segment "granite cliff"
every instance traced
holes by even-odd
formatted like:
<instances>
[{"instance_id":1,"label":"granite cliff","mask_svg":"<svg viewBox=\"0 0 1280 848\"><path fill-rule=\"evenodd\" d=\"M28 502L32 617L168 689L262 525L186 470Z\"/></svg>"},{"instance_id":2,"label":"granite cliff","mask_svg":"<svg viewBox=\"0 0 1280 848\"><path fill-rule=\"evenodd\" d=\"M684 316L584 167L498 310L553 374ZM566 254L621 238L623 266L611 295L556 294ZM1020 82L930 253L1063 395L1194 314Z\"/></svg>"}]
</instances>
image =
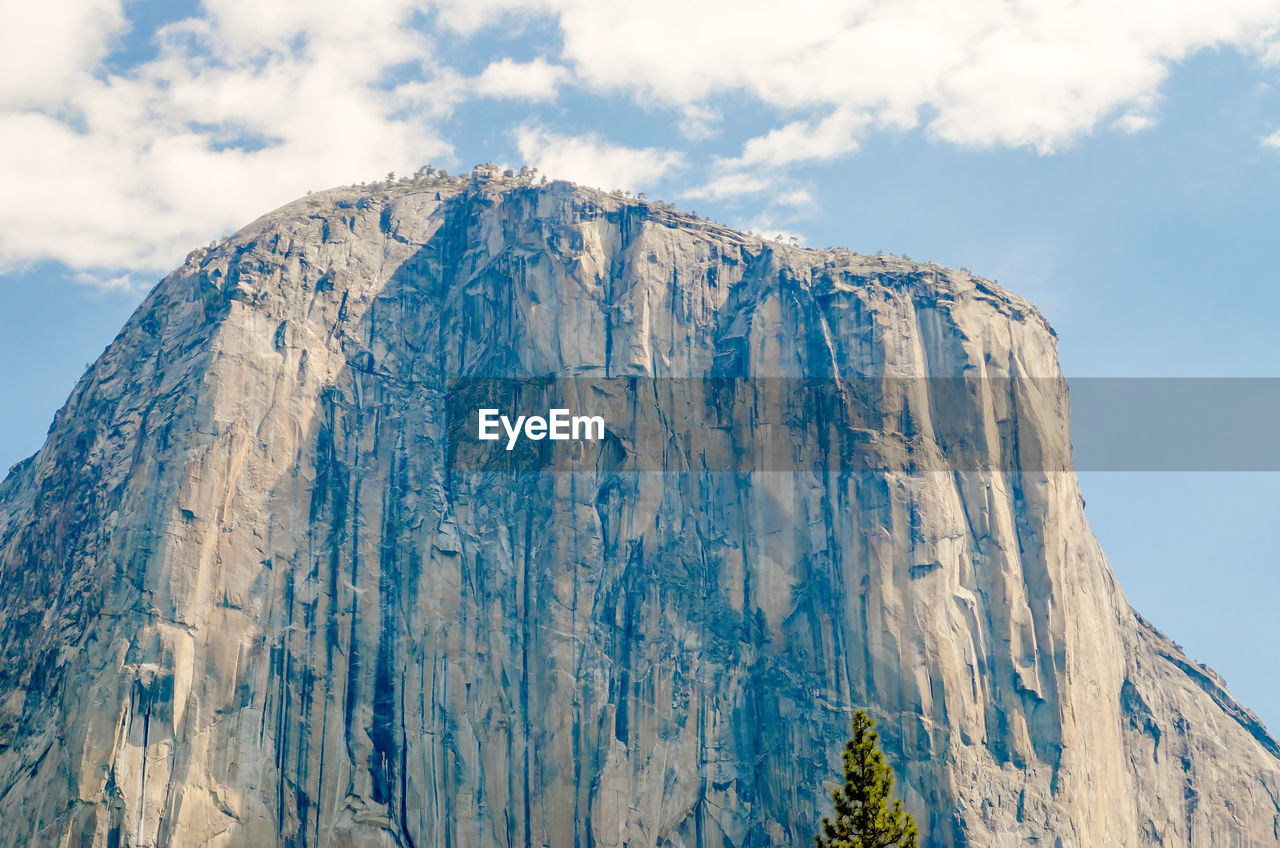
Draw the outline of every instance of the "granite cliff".
<instances>
[{"instance_id":1,"label":"granite cliff","mask_svg":"<svg viewBox=\"0 0 1280 848\"><path fill-rule=\"evenodd\" d=\"M988 398L993 414L973 421L974 443L1041 458L1018 469L915 467L909 456L948 454L928 395L890 410L909 455L885 450L876 469L706 473L676 439L668 447L674 473L511 473L453 468L446 455L446 397L454 377L921 377L962 374L1002 380L1059 377L1053 332L1031 304L987 281L938 266L768 243L659 206L560 183L539 187L481 172L471 177L315 193L192 255L157 287L75 389L38 454L11 469L0 497L0 846L750 846L807 844L828 792L853 707L874 715L927 846L1280 846L1280 746L1222 684L1130 609L1086 523L1076 479L1047 460L1069 460L1068 422L1014 396Z\"/></svg>"}]
</instances>

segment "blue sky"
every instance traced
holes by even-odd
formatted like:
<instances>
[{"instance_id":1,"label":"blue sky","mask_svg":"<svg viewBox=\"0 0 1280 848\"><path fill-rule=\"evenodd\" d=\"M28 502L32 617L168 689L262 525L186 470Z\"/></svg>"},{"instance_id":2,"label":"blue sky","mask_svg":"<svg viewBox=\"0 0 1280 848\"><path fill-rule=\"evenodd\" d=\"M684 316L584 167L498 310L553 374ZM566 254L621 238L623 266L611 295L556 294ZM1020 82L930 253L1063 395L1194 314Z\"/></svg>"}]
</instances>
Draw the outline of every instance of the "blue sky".
<instances>
[{"instance_id":1,"label":"blue sky","mask_svg":"<svg viewBox=\"0 0 1280 848\"><path fill-rule=\"evenodd\" d=\"M1067 376L1280 376L1280 251L1275 206L1280 190L1280 4L1273 0L1080 0L917 0L811 3L786 11L776 2L618 3L601 0L381 0L352 7L334 0L209 0L203 4L134 0L59 0L0 7L0 420L0 463L10 464L38 449L55 410L153 283L191 250L308 191L410 171L425 162L457 171L482 161L534 164L553 176L646 192L739 228L968 267L1034 300L1055 326ZM1089 518L1135 607L1225 677L1238 697L1280 730L1280 575L1270 531L1280 506L1277 474L1082 474Z\"/></svg>"}]
</instances>

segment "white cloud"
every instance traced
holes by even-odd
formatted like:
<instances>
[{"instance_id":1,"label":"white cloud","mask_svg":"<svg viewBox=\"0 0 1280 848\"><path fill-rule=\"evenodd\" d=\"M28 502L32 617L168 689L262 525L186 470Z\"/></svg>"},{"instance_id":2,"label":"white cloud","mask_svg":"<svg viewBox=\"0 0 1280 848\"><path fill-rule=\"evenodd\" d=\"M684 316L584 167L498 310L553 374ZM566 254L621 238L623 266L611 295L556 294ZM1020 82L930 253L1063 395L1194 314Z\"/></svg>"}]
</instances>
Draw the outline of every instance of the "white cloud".
<instances>
[{"instance_id":1,"label":"white cloud","mask_svg":"<svg viewBox=\"0 0 1280 848\"><path fill-rule=\"evenodd\" d=\"M569 75L565 68L551 64L540 58L530 62L519 63L507 58L489 64L475 81L473 90L480 95L492 97L522 98L532 100L544 100L555 96L557 88Z\"/></svg>"},{"instance_id":2,"label":"white cloud","mask_svg":"<svg viewBox=\"0 0 1280 848\"><path fill-rule=\"evenodd\" d=\"M410 25L413 14L427 11L426 0L370 0L356 4L340 0L201 0L217 55L239 58L253 58L265 49L283 54L293 51L299 38L306 41L305 50L315 54L330 53L330 59L347 58L346 67L354 69L362 59L372 62L365 74L376 74L393 65L420 59L424 48L423 36Z\"/></svg>"},{"instance_id":3,"label":"white cloud","mask_svg":"<svg viewBox=\"0 0 1280 848\"><path fill-rule=\"evenodd\" d=\"M649 187L660 178L683 164L683 157L678 152L656 148L631 148L608 142L596 135L572 136L558 134L536 126L526 125L517 129L515 136L516 146L523 159L551 177L568 180L608 190L618 188L632 190Z\"/></svg>"},{"instance_id":4,"label":"white cloud","mask_svg":"<svg viewBox=\"0 0 1280 848\"><path fill-rule=\"evenodd\" d=\"M453 11L442 20L473 29L510 11L554 15L564 35L563 60L574 68L580 82L601 91L624 92L683 108L726 93L745 93L780 109L865 116L874 123L847 122L852 135L876 126L913 127L924 118L933 137L967 146L1026 145L1049 153L1092 131L1108 117L1129 113L1119 127L1132 130L1148 116L1131 108L1154 95L1174 64L1207 47L1230 46L1274 57L1280 6L1275 0L1036 0L816 0L783 8L772 2L657 0L484 0L481 11L458 12L460 0L446 0Z\"/></svg>"},{"instance_id":5,"label":"white cloud","mask_svg":"<svg viewBox=\"0 0 1280 848\"><path fill-rule=\"evenodd\" d=\"M706 184L686 193L686 197L722 200L735 197L773 193L772 202L776 205L801 207L813 205L813 199L807 191L794 188L778 190L786 166L798 163L832 160L856 150L857 137L870 120L867 115L844 109L838 109L821 120L793 122L747 141L739 157L716 160L714 168L718 175Z\"/></svg>"},{"instance_id":6,"label":"white cloud","mask_svg":"<svg viewBox=\"0 0 1280 848\"><path fill-rule=\"evenodd\" d=\"M1133 134L1150 128L1156 124L1157 120L1154 115L1135 111L1130 111L1121 115L1113 122L1113 126L1122 132Z\"/></svg>"},{"instance_id":7,"label":"white cloud","mask_svg":"<svg viewBox=\"0 0 1280 848\"><path fill-rule=\"evenodd\" d=\"M1276 149L1280 149L1280 130L1278 130L1265 137L1260 141L1264 146Z\"/></svg>"},{"instance_id":8,"label":"white cloud","mask_svg":"<svg viewBox=\"0 0 1280 848\"><path fill-rule=\"evenodd\" d=\"M680 127L681 134L688 140L694 142L703 141L715 137L719 131L718 125L723 117L719 109L703 104L690 103L683 106Z\"/></svg>"},{"instance_id":9,"label":"white cloud","mask_svg":"<svg viewBox=\"0 0 1280 848\"><path fill-rule=\"evenodd\" d=\"M422 9L416 0L385 0L353 7L335 0L259 0L253 3L207 0L204 16L173 25L161 32L159 56L120 75L107 75L98 65L106 52L101 43L75 49L76 62L61 59L35 76L54 82L32 87L23 101L0 101L0 184L6 188L0 207L0 268L53 257L100 280L116 279L111 269L166 271L190 249L314 188L373 178L393 168L403 172L449 150L428 122L434 110L423 106L423 98L456 99L461 78L435 66L429 41L407 24ZM389 75L393 70L412 81L397 86Z\"/></svg>"},{"instance_id":10,"label":"white cloud","mask_svg":"<svg viewBox=\"0 0 1280 848\"><path fill-rule=\"evenodd\" d=\"M1280 64L1280 1L1257 0L816 0L787 7L758 0L374 0L204 0L198 15L160 31L156 58L126 70L109 70L105 61L128 28L126 0L47 0L0 6L0 269L49 257L110 280L122 269L164 271L189 249L307 190L413 168L451 150L435 128L467 97L549 102L567 85L665 110L679 132L671 143L691 148L742 126L739 117L767 120L734 156L717 158L686 196L721 200L764 196L775 209L812 207L814 200L787 180L789 168L848 155L873 131L920 126L935 139L966 146L1028 146L1050 153L1101 127L1136 133L1157 121L1161 85L1174 65L1205 47L1228 47L1248 52L1263 63ZM606 188L647 186L689 165L677 149L625 147L594 134L565 135L544 110L542 124L522 123L511 134L521 156L551 174ZM525 62L498 52L480 74L468 77L441 63L423 20L450 30L439 37L464 40L488 28L486 45L513 45L515 34L560 30L544 47L559 52ZM1280 130L1262 141L1280 149Z\"/></svg>"},{"instance_id":11,"label":"white cloud","mask_svg":"<svg viewBox=\"0 0 1280 848\"><path fill-rule=\"evenodd\" d=\"M143 289L150 283L154 283L154 279L141 278L128 273L112 275L89 272L78 272L71 275L72 279L81 284L104 291L135 291Z\"/></svg>"},{"instance_id":12,"label":"white cloud","mask_svg":"<svg viewBox=\"0 0 1280 848\"><path fill-rule=\"evenodd\" d=\"M794 122L748 141L744 146L741 157L723 162L724 167L735 168L755 166L777 167L803 161L829 160L853 151L857 146L856 135L870 122L867 115L843 109L839 109L818 122Z\"/></svg>"},{"instance_id":13,"label":"white cloud","mask_svg":"<svg viewBox=\"0 0 1280 848\"><path fill-rule=\"evenodd\" d=\"M798 208L812 207L816 202L812 195L809 191L802 189L790 189L780 193L773 198L774 203L781 206L788 206Z\"/></svg>"},{"instance_id":14,"label":"white cloud","mask_svg":"<svg viewBox=\"0 0 1280 848\"><path fill-rule=\"evenodd\" d=\"M1130 134L1141 132L1155 125L1158 120L1158 106L1161 99L1156 93L1135 98L1132 104L1112 122L1112 126L1119 131Z\"/></svg>"},{"instance_id":15,"label":"white cloud","mask_svg":"<svg viewBox=\"0 0 1280 848\"><path fill-rule=\"evenodd\" d=\"M440 24L464 35L471 35L485 27L494 28L499 26L519 31L521 19L553 11L553 0L436 0L435 6Z\"/></svg>"},{"instance_id":16,"label":"white cloud","mask_svg":"<svg viewBox=\"0 0 1280 848\"><path fill-rule=\"evenodd\" d=\"M772 189L776 183L775 178L757 173L745 173L736 171L721 175L707 183L684 192L683 197L691 199L709 199L719 201L749 195L758 194Z\"/></svg>"},{"instance_id":17,"label":"white cloud","mask_svg":"<svg viewBox=\"0 0 1280 848\"><path fill-rule=\"evenodd\" d=\"M0 4L0 108L11 108L51 102L68 94L108 52L114 38L124 29L125 19L120 0L43 0L37 3L12 1Z\"/></svg>"},{"instance_id":18,"label":"white cloud","mask_svg":"<svg viewBox=\"0 0 1280 848\"><path fill-rule=\"evenodd\" d=\"M805 245L807 240L801 233L793 230L781 219L766 213L754 217L736 222L737 229L745 232L754 233L767 241L776 241L787 244Z\"/></svg>"}]
</instances>

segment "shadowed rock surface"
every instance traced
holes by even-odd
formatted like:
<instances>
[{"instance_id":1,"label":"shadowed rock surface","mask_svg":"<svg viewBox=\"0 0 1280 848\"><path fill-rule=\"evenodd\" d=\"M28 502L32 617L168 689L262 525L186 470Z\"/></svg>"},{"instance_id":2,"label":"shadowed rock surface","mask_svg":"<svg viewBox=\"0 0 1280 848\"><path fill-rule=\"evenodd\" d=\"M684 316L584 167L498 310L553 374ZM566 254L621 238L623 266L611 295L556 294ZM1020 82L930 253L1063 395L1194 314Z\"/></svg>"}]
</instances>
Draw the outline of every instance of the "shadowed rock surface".
<instances>
[{"instance_id":1,"label":"shadowed rock surface","mask_svg":"<svg viewBox=\"0 0 1280 848\"><path fill-rule=\"evenodd\" d=\"M451 377L945 376L1058 377L1054 334L1032 305L985 280L935 266L768 243L655 206L561 183L540 187L479 178L318 193L266 216L213 248L195 252L156 288L76 388L42 448L0 486L0 846L750 846L807 844L826 803L853 707L872 713L927 846L1271 846L1280 844L1280 747L1222 683L1130 610L1087 524L1071 473L917 470L910 457L943 454L926 395L885 410L880 471L706 473L673 442L670 462L690 473L460 473L446 463L446 395ZM1012 392L974 424L974 444L1067 461L1067 420Z\"/></svg>"}]
</instances>

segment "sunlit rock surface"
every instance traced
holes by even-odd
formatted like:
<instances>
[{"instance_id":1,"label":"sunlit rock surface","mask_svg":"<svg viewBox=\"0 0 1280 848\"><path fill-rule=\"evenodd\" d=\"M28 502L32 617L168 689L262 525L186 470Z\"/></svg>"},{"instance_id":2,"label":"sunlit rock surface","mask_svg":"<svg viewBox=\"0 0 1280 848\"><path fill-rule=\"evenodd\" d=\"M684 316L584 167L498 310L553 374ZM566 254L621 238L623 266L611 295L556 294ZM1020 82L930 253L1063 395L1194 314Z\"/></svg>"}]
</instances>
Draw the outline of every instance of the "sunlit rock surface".
<instances>
[{"instance_id":1,"label":"sunlit rock surface","mask_svg":"<svg viewBox=\"0 0 1280 848\"><path fill-rule=\"evenodd\" d=\"M445 462L445 392L453 376L924 376L1057 377L1054 335L1032 305L989 282L936 266L767 243L654 205L571 186L475 178L312 194L189 259L161 283L75 389L41 452L9 473L0 500L0 846L804 846L825 806L853 707L871 710L928 846L1267 846L1280 844L1280 747L1222 683L1131 611L1086 523L1076 479L1066 472L884 469L874 473L461 473ZM997 449L1070 456L1066 421L998 397L974 438ZM927 396L894 413L915 452L937 451Z\"/></svg>"}]
</instances>

